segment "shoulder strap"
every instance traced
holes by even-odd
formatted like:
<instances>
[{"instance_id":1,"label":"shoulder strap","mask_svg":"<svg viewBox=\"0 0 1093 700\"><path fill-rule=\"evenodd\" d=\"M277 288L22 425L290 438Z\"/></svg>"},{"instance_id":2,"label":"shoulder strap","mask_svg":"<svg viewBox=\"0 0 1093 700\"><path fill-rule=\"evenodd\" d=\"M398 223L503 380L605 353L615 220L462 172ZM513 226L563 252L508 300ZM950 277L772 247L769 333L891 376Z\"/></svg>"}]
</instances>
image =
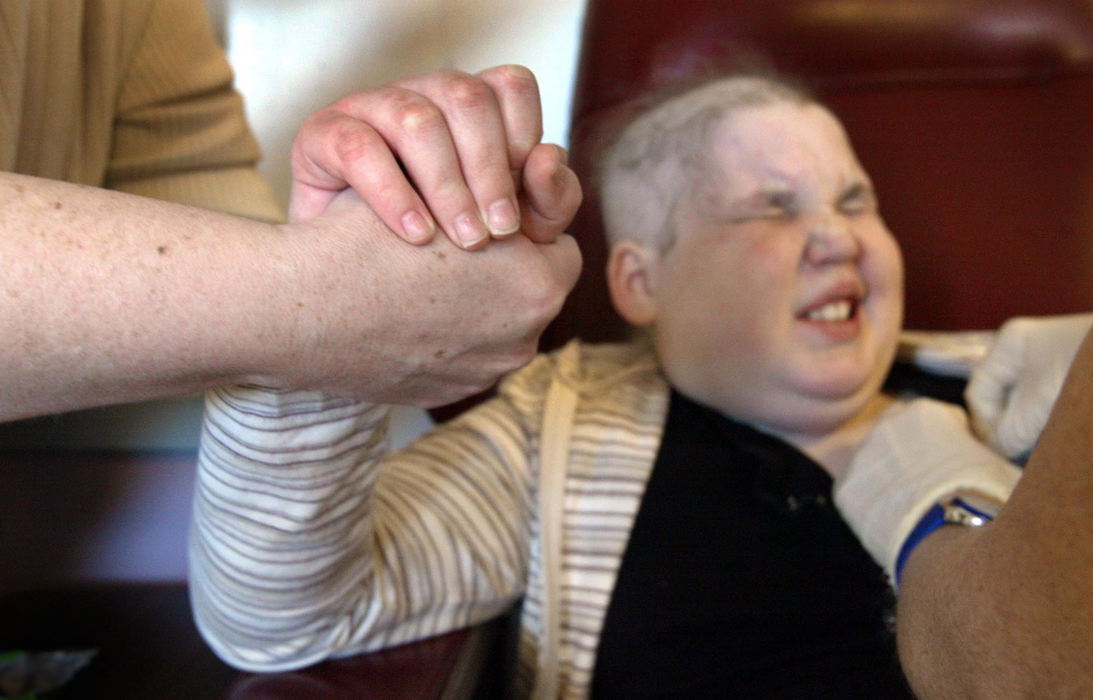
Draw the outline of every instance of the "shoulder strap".
<instances>
[{"instance_id":1,"label":"shoulder strap","mask_svg":"<svg viewBox=\"0 0 1093 700\"><path fill-rule=\"evenodd\" d=\"M555 374L546 398L540 442L540 479L538 500L540 527L540 574L543 585L542 624L539 654L539 666L532 698L539 700L552 700L557 697L561 627L560 621L562 554L562 519L564 510L565 482L573 421L578 398L576 390Z\"/></svg>"}]
</instances>

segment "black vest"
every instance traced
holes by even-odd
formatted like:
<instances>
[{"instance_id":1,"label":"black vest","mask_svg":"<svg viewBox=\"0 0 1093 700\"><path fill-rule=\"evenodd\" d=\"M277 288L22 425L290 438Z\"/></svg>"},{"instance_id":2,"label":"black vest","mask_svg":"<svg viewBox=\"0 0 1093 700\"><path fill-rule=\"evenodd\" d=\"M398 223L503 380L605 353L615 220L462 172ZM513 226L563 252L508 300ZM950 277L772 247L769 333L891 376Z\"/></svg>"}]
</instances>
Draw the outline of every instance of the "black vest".
<instances>
[{"instance_id":1,"label":"black vest","mask_svg":"<svg viewBox=\"0 0 1093 700\"><path fill-rule=\"evenodd\" d=\"M833 507L830 477L821 467L787 443L728 419L673 392L661 447L625 553L599 645L593 685L593 698L862 698L912 698L897 662L892 625L893 594L883 575Z\"/></svg>"}]
</instances>

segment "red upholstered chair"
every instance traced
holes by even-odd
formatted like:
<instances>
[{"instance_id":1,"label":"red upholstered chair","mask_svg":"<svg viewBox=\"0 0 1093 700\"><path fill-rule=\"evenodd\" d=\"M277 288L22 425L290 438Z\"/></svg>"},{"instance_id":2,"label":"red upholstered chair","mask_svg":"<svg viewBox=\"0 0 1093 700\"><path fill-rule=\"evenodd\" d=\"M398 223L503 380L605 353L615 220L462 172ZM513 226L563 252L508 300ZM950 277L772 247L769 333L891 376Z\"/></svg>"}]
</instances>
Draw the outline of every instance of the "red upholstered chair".
<instances>
[{"instance_id":1,"label":"red upholstered chair","mask_svg":"<svg viewBox=\"0 0 1093 700\"><path fill-rule=\"evenodd\" d=\"M622 326L611 310L603 280L604 254L596 192L590 174L610 116L622 103L645 90L742 57L759 55L776 68L802 78L841 117L878 191L883 215L903 247L907 265L907 328L935 330L991 329L1010 316L1093 309L1093 2L1086 0L688 0L589 0L570 130L572 160L585 185L586 201L573 227L585 256L585 271L574 295L543 341L552 348L577 335L590 340L618 339Z\"/></svg>"}]
</instances>

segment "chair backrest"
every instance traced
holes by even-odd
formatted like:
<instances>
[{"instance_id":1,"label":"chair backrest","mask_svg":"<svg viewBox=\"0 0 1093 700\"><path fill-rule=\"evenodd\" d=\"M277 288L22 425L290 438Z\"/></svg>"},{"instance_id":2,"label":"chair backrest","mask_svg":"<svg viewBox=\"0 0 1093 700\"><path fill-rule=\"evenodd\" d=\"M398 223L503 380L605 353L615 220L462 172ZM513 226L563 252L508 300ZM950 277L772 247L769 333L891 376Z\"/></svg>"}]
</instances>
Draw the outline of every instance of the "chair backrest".
<instances>
[{"instance_id":1,"label":"chair backrest","mask_svg":"<svg viewBox=\"0 0 1093 700\"><path fill-rule=\"evenodd\" d=\"M593 341L619 338L623 327L611 309L603 279L605 257L597 194L591 175L607 122L621 104L644 91L739 58L759 56L775 68L804 80L844 122L862 162L875 181L884 217L902 245L907 265L907 328L942 330L989 328L1014 315L1093 310L1093 3L1088 0L687 0L588 0L571 122L571 158L585 185L586 200L572 227L585 255L585 271L572 298L544 339L544 347L554 347L577 335Z\"/></svg>"}]
</instances>

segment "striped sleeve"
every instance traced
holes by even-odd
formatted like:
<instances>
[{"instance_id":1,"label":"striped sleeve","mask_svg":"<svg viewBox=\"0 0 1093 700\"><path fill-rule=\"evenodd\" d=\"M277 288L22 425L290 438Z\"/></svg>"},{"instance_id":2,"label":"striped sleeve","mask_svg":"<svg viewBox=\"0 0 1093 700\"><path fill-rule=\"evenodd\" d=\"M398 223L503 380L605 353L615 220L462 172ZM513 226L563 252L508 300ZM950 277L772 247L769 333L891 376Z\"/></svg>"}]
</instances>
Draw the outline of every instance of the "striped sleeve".
<instances>
[{"instance_id":1,"label":"striped sleeve","mask_svg":"<svg viewBox=\"0 0 1093 700\"><path fill-rule=\"evenodd\" d=\"M242 669L267 671L295 668L328 658L400 644L478 622L505 611L522 594L527 578L532 477L531 448L536 396L510 391L433 431L399 454L385 455L385 409L310 393L289 393L236 387L209 392L200 454L190 552L192 597L198 628L222 659ZM537 361L532 374L549 374L548 363Z\"/></svg>"}]
</instances>

